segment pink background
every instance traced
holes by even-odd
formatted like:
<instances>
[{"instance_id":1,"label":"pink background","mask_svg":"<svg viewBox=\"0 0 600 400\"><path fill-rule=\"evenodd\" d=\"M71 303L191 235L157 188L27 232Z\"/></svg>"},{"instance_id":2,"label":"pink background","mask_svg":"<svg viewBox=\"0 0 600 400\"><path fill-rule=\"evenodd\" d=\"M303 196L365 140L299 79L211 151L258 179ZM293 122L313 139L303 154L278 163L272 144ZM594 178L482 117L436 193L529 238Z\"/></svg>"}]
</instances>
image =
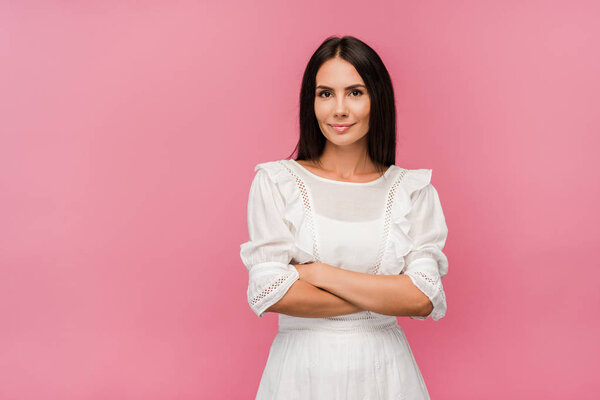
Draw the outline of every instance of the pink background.
<instances>
[{"instance_id":1,"label":"pink background","mask_svg":"<svg viewBox=\"0 0 600 400\"><path fill-rule=\"evenodd\" d=\"M246 201L255 163L288 157L297 141L298 86L310 54L328 35L356 35L380 53L393 79L398 104L398 165L407 168L430 168L444 208L450 234L445 249L451 264L445 283L449 307L446 317L438 322L400 319L433 399L594 399L600 391L596 371L600 368L598 227L600 100L599 7L595 1L470 1L220 2L114 1L110 2L0 1L0 399L253 399L277 326L277 316L255 317L246 302L247 273L239 257L239 245L247 240Z\"/></svg>"}]
</instances>

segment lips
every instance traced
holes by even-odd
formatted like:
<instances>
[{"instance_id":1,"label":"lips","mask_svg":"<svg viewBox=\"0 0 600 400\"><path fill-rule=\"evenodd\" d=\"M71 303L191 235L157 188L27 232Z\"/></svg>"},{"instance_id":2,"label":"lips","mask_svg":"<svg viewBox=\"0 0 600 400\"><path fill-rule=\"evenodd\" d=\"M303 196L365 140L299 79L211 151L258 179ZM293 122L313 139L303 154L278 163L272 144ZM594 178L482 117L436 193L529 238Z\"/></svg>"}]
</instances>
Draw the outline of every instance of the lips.
<instances>
[{"instance_id":1,"label":"lips","mask_svg":"<svg viewBox=\"0 0 600 400\"><path fill-rule=\"evenodd\" d=\"M349 129L353 124L330 124L331 127L337 132L343 132Z\"/></svg>"}]
</instances>

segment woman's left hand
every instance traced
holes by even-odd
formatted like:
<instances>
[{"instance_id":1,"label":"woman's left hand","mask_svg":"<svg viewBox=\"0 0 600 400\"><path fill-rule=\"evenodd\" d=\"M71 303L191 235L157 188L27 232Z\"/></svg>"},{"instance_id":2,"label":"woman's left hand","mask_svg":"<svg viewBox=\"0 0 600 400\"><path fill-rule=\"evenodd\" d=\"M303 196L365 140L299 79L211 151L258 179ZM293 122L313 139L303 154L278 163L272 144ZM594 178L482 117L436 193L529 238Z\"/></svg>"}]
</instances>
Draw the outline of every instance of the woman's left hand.
<instances>
[{"instance_id":1,"label":"woman's left hand","mask_svg":"<svg viewBox=\"0 0 600 400\"><path fill-rule=\"evenodd\" d=\"M316 286L317 286L318 275L323 265L322 263L318 262L312 262L314 263L300 264L292 264L299 272L300 279L308 282Z\"/></svg>"}]
</instances>

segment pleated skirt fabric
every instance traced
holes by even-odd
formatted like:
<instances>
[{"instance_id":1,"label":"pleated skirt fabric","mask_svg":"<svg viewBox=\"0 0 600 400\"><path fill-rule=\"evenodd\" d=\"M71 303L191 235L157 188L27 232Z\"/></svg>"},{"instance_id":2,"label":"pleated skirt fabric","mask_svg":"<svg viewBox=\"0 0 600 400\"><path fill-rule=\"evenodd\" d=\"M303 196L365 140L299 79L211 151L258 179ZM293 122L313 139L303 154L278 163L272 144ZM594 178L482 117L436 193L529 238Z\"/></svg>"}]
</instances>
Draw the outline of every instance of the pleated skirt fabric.
<instances>
[{"instance_id":1,"label":"pleated skirt fabric","mask_svg":"<svg viewBox=\"0 0 600 400\"><path fill-rule=\"evenodd\" d=\"M280 314L278 331L272 343L255 400L421 400L430 399L426 386L403 330L398 324L396 317L367 313L365 318L360 316L356 319L300 318Z\"/></svg>"}]
</instances>

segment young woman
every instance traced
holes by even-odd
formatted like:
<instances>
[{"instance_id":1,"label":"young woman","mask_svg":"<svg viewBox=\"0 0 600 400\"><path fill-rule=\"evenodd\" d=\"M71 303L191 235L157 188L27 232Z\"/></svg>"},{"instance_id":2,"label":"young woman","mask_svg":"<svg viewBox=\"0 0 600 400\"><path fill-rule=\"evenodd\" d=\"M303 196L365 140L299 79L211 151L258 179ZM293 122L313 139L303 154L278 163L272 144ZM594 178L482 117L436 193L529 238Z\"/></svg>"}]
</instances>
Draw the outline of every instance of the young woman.
<instances>
[{"instance_id":1,"label":"young woman","mask_svg":"<svg viewBox=\"0 0 600 400\"><path fill-rule=\"evenodd\" d=\"M251 308L259 317L270 311L279 314L279 330L273 341L255 399L327 399L430 399L427 389L397 316L438 320L446 314L446 302L441 278L447 274L448 260L442 251L448 232L438 193L431 183L432 169L406 169L395 165L395 107L393 90L389 74L376 52L363 42L351 36L327 38L311 57L303 77L300 100L300 135L297 158L265 162L256 165L248 201L249 241L241 245L241 258L249 272L248 301Z\"/></svg>"}]
</instances>

